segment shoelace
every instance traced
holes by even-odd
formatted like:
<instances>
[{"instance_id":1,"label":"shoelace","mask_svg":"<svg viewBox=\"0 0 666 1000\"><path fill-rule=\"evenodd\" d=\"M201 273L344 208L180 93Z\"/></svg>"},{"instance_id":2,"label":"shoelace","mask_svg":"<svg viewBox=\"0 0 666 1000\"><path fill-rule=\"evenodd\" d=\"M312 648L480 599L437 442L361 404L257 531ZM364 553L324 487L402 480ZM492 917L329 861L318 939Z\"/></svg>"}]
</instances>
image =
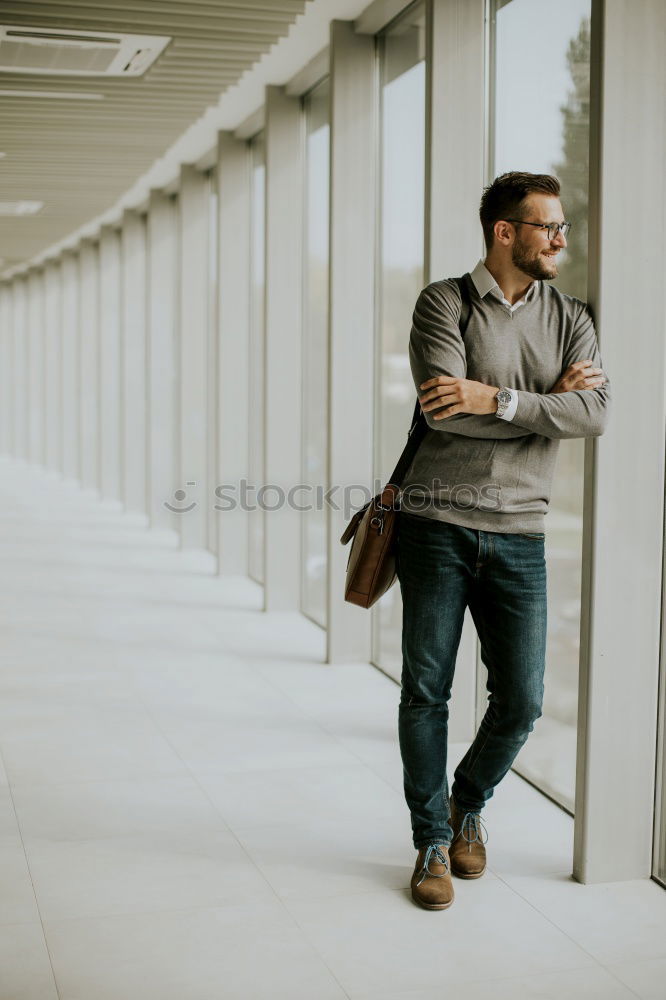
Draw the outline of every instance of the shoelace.
<instances>
[{"instance_id":1,"label":"shoelace","mask_svg":"<svg viewBox=\"0 0 666 1000\"><path fill-rule=\"evenodd\" d=\"M468 851L471 852L471 847L474 842L486 843L488 839L488 833L479 813L468 812L464 814L461 826L461 833L463 837L468 843ZM466 833L466 828L472 828L473 836L469 838ZM485 841L480 835L481 831L481 827L485 833Z\"/></svg>"},{"instance_id":2,"label":"shoelace","mask_svg":"<svg viewBox=\"0 0 666 1000\"><path fill-rule=\"evenodd\" d=\"M428 874L433 877L445 877L448 873L449 865L448 861L440 849L438 845L432 844L428 846L425 857L421 877L417 883L419 886ZM443 864L446 869L443 873L439 874L430 871L429 864L434 855L436 863Z\"/></svg>"}]
</instances>

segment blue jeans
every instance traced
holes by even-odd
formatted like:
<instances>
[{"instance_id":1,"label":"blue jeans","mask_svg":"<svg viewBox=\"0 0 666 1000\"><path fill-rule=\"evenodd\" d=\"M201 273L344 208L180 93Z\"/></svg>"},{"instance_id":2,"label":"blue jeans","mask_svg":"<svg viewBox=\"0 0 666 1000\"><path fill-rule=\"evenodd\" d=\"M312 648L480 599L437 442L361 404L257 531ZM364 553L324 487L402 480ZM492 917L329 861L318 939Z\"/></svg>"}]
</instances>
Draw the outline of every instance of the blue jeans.
<instances>
[{"instance_id":1,"label":"blue jeans","mask_svg":"<svg viewBox=\"0 0 666 1000\"><path fill-rule=\"evenodd\" d=\"M468 605L481 643L481 658L487 669L488 707L472 744L455 771L451 793L462 812L480 812L508 770L542 712L547 616L545 541L543 533L519 534L477 530L401 511L398 524L397 569L403 604L402 652L403 658L399 719L399 739L402 758L405 797L410 811L414 845L417 849L433 843L450 845L452 839L447 778L448 707L465 610Z\"/></svg>"}]
</instances>

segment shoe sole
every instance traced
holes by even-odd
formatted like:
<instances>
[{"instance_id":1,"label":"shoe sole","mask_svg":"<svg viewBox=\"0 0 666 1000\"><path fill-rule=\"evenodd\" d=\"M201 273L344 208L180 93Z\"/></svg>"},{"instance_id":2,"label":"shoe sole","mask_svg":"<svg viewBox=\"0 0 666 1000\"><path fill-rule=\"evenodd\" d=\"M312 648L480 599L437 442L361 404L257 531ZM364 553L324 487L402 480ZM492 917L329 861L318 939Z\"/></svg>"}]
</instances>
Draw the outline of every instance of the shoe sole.
<instances>
[{"instance_id":1,"label":"shoe sole","mask_svg":"<svg viewBox=\"0 0 666 1000\"><path fill-rule=\"evenodd\" d=\"M440 904L428 904L420 900L412 892L412 897L415 902L421 907L430 910L442 910L450 907L453 903L455 897L451 899L448 903Z\"/></svg>"},{"instance_id":2,"label":"shoe sole","mask_svg":"<svg viewBox=\"0 0 666 1000\"><path fill-rule=\"evenodd\" d=\"M485 866L483 870L477 873L463 873L458 871L452 867L451 871L453 875L459 878L464 879L475 879L481 877L485 873L486 869Z\"/></svg>"}]
</instances>

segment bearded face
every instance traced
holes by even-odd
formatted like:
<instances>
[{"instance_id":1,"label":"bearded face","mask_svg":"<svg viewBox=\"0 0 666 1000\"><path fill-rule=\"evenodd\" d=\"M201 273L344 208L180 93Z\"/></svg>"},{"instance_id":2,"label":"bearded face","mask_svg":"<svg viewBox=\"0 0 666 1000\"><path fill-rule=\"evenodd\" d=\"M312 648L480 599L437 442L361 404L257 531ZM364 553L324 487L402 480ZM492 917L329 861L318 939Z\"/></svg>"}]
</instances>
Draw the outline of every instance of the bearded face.
<instances>
[{"instance_id":1,"label":"bearded face","mask_svg":"<svg viewBox=\"0 0 666 1000\"><path fill-rule=\"evenodd\" d=\"M548 244L544 247L544 239L540 239L539 244L535 245L534 236L522 239L521 230L528 227L517 227L516 238L511 249L513 265L531 278L538 280L551 280L557 277L557 257L558 249Z\"/></svg>"}]
</instances>

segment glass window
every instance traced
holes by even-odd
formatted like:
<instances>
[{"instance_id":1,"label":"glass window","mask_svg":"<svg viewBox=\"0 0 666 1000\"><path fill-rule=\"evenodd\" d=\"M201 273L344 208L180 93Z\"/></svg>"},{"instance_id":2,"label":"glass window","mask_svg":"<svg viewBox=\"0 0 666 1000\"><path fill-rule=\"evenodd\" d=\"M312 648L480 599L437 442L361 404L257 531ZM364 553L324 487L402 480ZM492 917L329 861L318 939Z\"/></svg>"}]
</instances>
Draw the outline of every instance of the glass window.
<instances>
[{"instance_id":1,"label":"glass window","mask_svg":"<svg viewBox=\"0 0 666 1000\"><path fill-rule=\"evenodd\" d=\"M554 285L567 294L587 298L587 243L589 110L590 0L561 0L556 5L544 0L496 0L492 20L495 74L491 87L491 178L511 170L553 174L561 181L561 200L565 217L573 224ZM543 714L513 767L571 811L574 804L578 683L584 439L561 441L547 523L547 549L549 604L547 668ZM480 716L485 710L485 686L480 682L484 705L479 705ZM544 62L544 39L549 59Z\"/></svg>"},{"instance_id":2,"label":"glass window","mask_svg":"<svg viewBox=\"0 0 666 1000\"><path fill-rule=\"evenodd\" d=\"M303 370L303 455L302 482L311 487L302 503L313 508L302 513L302 611L320 625L326 628L326 575L327 529L326 508L316 502L316 489L326 483L327 467L328 386L328 278L329 236L329 148L330 132L329 83L326 79L304 98L306 122L306 176L304 234Z\"/></svg>"},{"instance_id":3,"label":"glass window","mask_svg":"<svg viewBox=\"0 0 666 1000\"><path fill-rule=\"evenodd\" d=\"M425 112L425 8L419 3L390 26L379 38L380 80L380 199L380 225L377 276L377 309L375 419L375 477L384 483L391 473L405 443L416 397L408 359L408 341L414 304L424 284ZM401 670L401 624L402 612L399 588L395 585L373 609L373 663L399 680Z\"/></svg>"},{"instance_id":4,"label":"glass window","mask_svg":"<svg viewBox=\"0 0 666 1000\"><path fill-rule=\"evenodd\" d=\"M265 283L265 153L264 132L259 132L250 143L251 163L251 212L250 229L251 239L250 252L251 256L249 366L248 404L249 438L248 472L250 484L255 486L255 492L250 494L250 503L256 502L256 491L265 483L264 432L265 407L264 402ZM249 548L248 567L250 577L262 584L264 580L264 510L258 509L249 512Z\"/></svg>"}]
</instances>

